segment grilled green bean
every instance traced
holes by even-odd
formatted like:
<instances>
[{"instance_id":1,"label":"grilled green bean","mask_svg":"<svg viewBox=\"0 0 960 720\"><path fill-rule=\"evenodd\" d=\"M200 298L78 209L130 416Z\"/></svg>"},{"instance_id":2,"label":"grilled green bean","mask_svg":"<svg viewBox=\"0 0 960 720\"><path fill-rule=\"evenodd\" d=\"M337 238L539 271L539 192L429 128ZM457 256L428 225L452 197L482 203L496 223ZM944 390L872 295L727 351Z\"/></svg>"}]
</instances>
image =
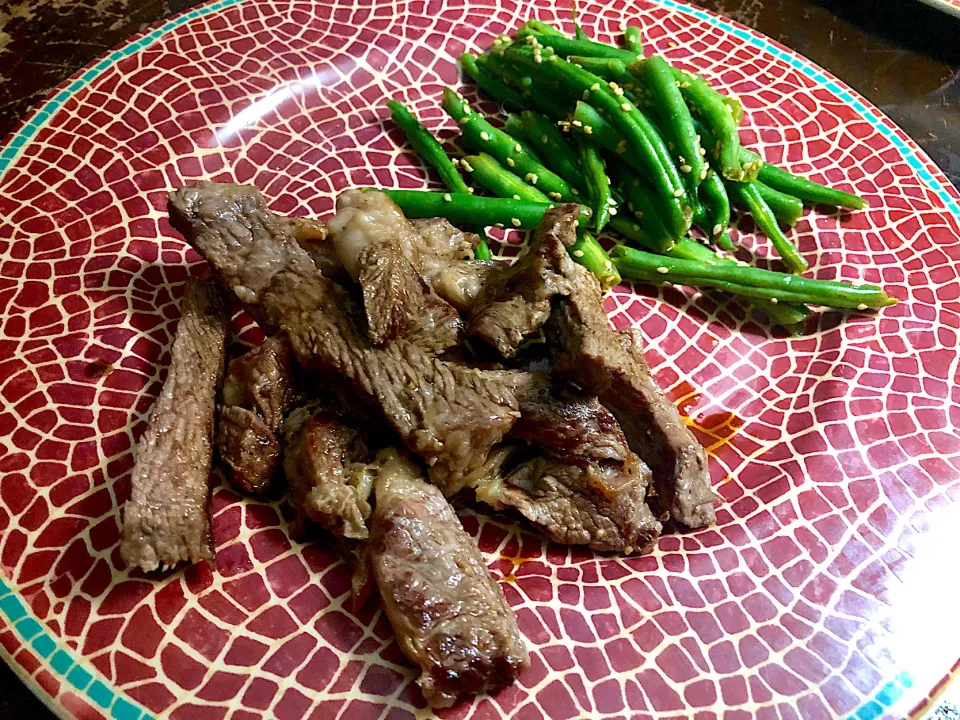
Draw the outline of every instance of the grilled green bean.
<instances>
[{"instance_id":1,"label":"grilled green bean","mask_svg":"<svg viewBox=\"0 0 960 720\"><path fill-rule=\"evenodd\" d=\"M491 156L485 153L463 157L460 166L472 175L474 181L479 185L499 197L525 200L544 203L550 203L551 199L535 187L525 182L505 168Z\"/></svg>"},{"instance_id":2,"label":"grilled green bean","mask_svg":"<svg viewBox=\"0 0 960 720\"><path fill-rule=\"evenodd\" d=\"M778 302L807 303L839 308L861 309L878 308L894 304L896 300L888 296L880 287L868 285L855 286L839 282L810 279L736 264L719 263L713 264L691 260L667 257L620 246L613 250L612 256L622 275L633 278L657 282L667 281L697 287L712 287L748 297Z\"/></svg>"},{"instance_id":3,"label":"grilled green bean","mask_svg":"<svg viewBox=\"0 0 960 720\"><path fill-rule=\"evenodd\" d=\"M626 63L635 62L638 58L638 54L630 51L585 39L572 39L564 36L541 33L530 33L524 37L532 37L543 46L550 47L559 55L563 57L572 56L599 57L616 59Z\"/></svg>"},{"instance_id":4,"label":"grilled green bean","mask_svg":"<svg viewBox=\"0 0 960 720\"><path fill-rule=\"evenodd\" d=\"M531 19L522 24L517 32L517 38L523 38L530 34L548 35L552 37L560 36L565 37L563 33L547 23L535 19Z\"/></svg>"},{"instance_id":5,"label":"grilled green bean","mask_svg":"<svg viewBox=\"0 0 960 720\"><path fill-rule=\"evenodd\" d=\"M775 216L752 183L744 183L728 182L727 186L728 192L741 203L747 206L757 226L770 240L774 247L778 252L784 264L790 272L801 273L807 269L808 265L793 243L782 232Z\"/></svg>"},{"instance_id":6,"label":"grilled green bean","mask_svg":"<svg viewBox=\"0 0 960 720\"><path fill-rule=\"evenodd\" d=\"M470 193L471 189L466 185L455 166L434 136L421 124L410 110L398 102L391 100L387 104L391 111L391 116L404 133L418 155L437 170L448 189L455 193ZM482 227L475 229L481 240L475 251L475 255L491 255L484 231Z\"/></svg>"},{"instance_id":7,"label":"grilled green bean","mask_svg":"<svg viewBox=\"0 0 960 720\"><path fill-rule=\"evenodd\" d=\"M549 168L566 180L573 187L583 189L584 185L583 173L576 154L564 137L557 125L542 114L528 110L520 113L527 142L535 148Z\"/></svg>"},{"instance_id":8,"label":"grilled green bean","mask_svg":"<svg viewBox=\"0 0 960 720\"><path fill-rule=\"evenodd\" d=\"M706 146L707 152L717 160L723 177L735 181L743 181L746 175L741 162L740 145L734 111L722 100L722 96L711 88L700 76L682 72L679 88L682 95L687 102L698 114L701 122L710 132L714 144ZM637 64L631 70L641 71L642 64Z\"/></svg>"},{"instance_id":9,"label":"grilled green bean","mask_svg":"<svg viewBox=\"0 0 960 720\"><path fill-rule=\"evenodd\" d=\"M565 181L542 164L531 148L505 132L496 128L471 109L467 103L450 88L445 88L442 103L443 108L459 125L465 141L476 150L490 155L500 162L505 163L514 172L553 200L575 200L578 192Z\"/></svg>"},{"instance_id":10,"label":"grilled green bean","mask_svg":"<svg viewBox=\"0 0 960 720\"><path fill-rule=\"evenodd\" d=\"M610 217L610 205L613 201L610 186L610 180L606 173L606 166L597 147L582 137L578 143L578 152L581 166L583 167L585 183L593 212L594 224L595 229L600 233Z\"/></svg>"},{"instance_id":11,"label":"grilled green bean","mask_svg":"<svg viewBox=\"0 0 960 720\"><path fill-rule=\"evenodd\" d=\"M766 313L771 323L789 328L795 326L811 315L805 305L780 302L773 304L766 300L744 297L743 300ZM682 238L672 247L662 254L670 258L696 261L710 265L737 265L735 260L721 257L707 247L689 238ZM616 217L611 220L609 226L624 238L651 253L657 253L657 245L644 231L638 223L622 217Z\"/></svg>"},{"instance_id":12,"label":"grilled green bean","mask_svg":"<svg viewBox=\"0 0 960 720\"><path fill-rule=\"evenodd\" d=\"M525 143L527 143L525 131L522 121L519 115L513 114L508 114L504 124L504 130L515 139Z\"/></svg>"},{"instance_id":13,"label":"grilled green bean","mask_svg":"<svg viewBox=\"0 0 960 720\"><path fill-rule=\"evenodd\" d=\"M474 248L474 259L479 260L490 260L493 258L492 253L489 247L488 240L484 231L482 229L477 233L480 238L480 242Z\"/></svg>"},{"instance_id":14,"label":"grilled green bean","mask_svg":"<svg viewBox=\"0 0 960 720\"><path fill-rule=\"evenodd\" d=\"M495 76L481 68L476 57L468 53L463 53L460 58L461 67L466 75L472 79L477 85L495 100L508 109L521 110L526 104L522 95Z\"/></svg>"},{"instance_id":15,"label":"grilled green bean","mask_svg":"<svg viewBox=\"0 0 960 720\"><path fill-rule=\"evenodd\" d=\"M576 243L570 248L570 253L576 261L597 276L604 290L621 283L621 277L609 256L596 239L587 230L578 230Z\"/></svg>"},{"instance_id":16,"label":"grilled green bean","mask_svg":"<svg viewBox=\"0 0 960 720\"><path fill-rule=\"evenodd\" d=\"M694 128L692 116L680 89L674 79L672 69L661 56L652 56L642 66L643 78L652 97L656 113L660 119L660 128L665 132L667 141L673 141L675 158L682 176L686 179L688 185L693 191L707 175L707 169L698 136Z\"/></svg>"},{"instance_id":17,"label":"grilled green bean","mask_svg":"<svg viewBox=\"0 0 960 720\"><path fill-rule=\"evenodd\" d=\"M722 179L714 171L709 171L707 176L700 185L699 192L702 205L706 208L708 217L708 234L715 239L724 233L730 222L731 210L729 198Z\"/></svg>"},{"instance_id":18,"label":"grilled green bean","mask_svg":"<svg viewBox=\"0 0 960 720\"><path fill-rule=\"evenodd\" d=\"M638 78L627 69L628 65L620 60L609 58L588 57L580 56L572 56L567 59L572 63L579 65L584 69L607 81L617 83L624 91L633 93L639 85Z\"/></svg>"},{"instance_id":19,"label":"grilled green bean","mask_svg":"<svg viewBox=\"0 0 960 720\"><path fill-rule=\"evenodd\" d=\"M433 136L417 119L409 109L396 101L391 100L386 103L391 112L391 116L404 133L411 145L420 157L436 169L447 187L453 192L460 193L469 193L470 189L463 180L453 163L439 143Z\"/></svg>"},{"instance_id":20,"label":"grilled green bean","mask_svg":"<svg viewBox=\"0 0 960 720\"><path fill-rule=\"evenodd\" d=\"M617 95L597 76L560 59L543 61L542 54L535 54L524 48L509 47L504 51L508 58L528 67L540 76L556 81L573 93L585 96L625 138L629 147L640 156L651 170L650 177L657 192L661 197L672 229L684 235L690 227L692 215L688 204L682 202L685 192L679 173L670 158L662 139L646 117L633 105Z\"/></svg>"},{"instance_id":21,"label":"grilled green bean","mask_svg":"<svg viewBox=\"0 0 960 720\"><path fill-rule=\"evenodd\" d=\"M869 202L855 195L824 186L793 174L781 168L764 163L759 169L758 179L775 190L792 195L807 203L828 205L855 210L861 210L869 207Z\"/></svg>"},{"instance_id":22,"label":"grilled green bean","mask_svg":"<svg viewBox=\"0 0 960 720\"><path fill-rule=\"evenodd\" d=\"M765 163L758 154L747 148L739 146L739 158L743 175L742 182L749 182L757 179L758 174ZM711 128L706 125L696 118L694 118L694 127L696 131L701 137L701 146L705 148L715 148L719 146L715 135Z\"/></svg>"},{"instance_id":23,"label":"grilled green bean","mask_svg":"<svg viewBox=\"0 0 960 720\"><path fill-rule=\"evenodd\" d=\"M628 26L624 32L624 45L630 52L639 56L643 54L643 47L640 29L634 26Z\"/></svg>"},{"instance_id":24,"label":"grilled green bean","mask_svg":"<svg viewBox=\"0 0 960 720\"><path fill-rule=\"evenodd\" d=\"M591 106L583 102L577 102L573 116L573 127L583 133L589 128L591 140L597 145L617 155L619 159L645 177L649 176L649 168L636 156L626 151L628 146L622 135L611 125ZM653 210L664 206L661 198L654 201L651 196L650 201L654 205L646 205L646 209L639 212L646 212L648 217L656 215L659 223L651 228L651 235L665 245L686 234L686 230L679 232L668 221L663 209ZM692 218L693 207L689 209ZM639 207L641 202L634 203ZM635 178L631 174L631 181Z\"/></svg>"},{"instance_id":25,"label":"grilled green bean","mask_svg":"<svg viewBox=\"0 0 960 720\"><path fill-rule=\"evenodd\" d=\"M772 188L759 181L754 181L753 185L755 186L761 198L765 201L780 223L791 227L795 225L803 213L803 205L800 199Z\"/></svg>"},{"instance_id":26,"label":"grilled green bean","mask_svg":"<svg viewBox=\"0 0 960 720\"><path fill-rule=\"evenodd\" d=\"M520 67L506 59L497 52L478 58L478 63L482 69L501 78L504 82L521 93L525 103L525 107L529 109L531 106L551 119L558 120L565 118L573 104L573 99L560 89L558 85L550 86L543 82L534 83L527 69Z\"/></svg>"},{"instance_id":27,"label":"grilled green bean","mask_svg":"<svg viewBox=\"0 0 960 720\"><path fill-rule=\"evenodd\" d=\"M412 219L438 217L444 217L457 226L491 226L496 225L526 229L532 229L538 226L545 212L556 204L497 197L487 197L416 190L381 190L396 203L407 217ZM582 214L580 221L584 225L589 222L589 216Z\"/></svg>"},{"instance_id":28,"label":"grilled green bean","mask_svg":"<svg viewBox=\"0 0 960 720\"><path fill-rule=\"evenodd\" d=\"M713 241L716 246L726 251L731 252L736 251L736 246L732 239L727 231L723 231L719 235L713 236Z\"/></svg>"},{"instance_id":29,"label":"grilled green bean","mask_svg":"<svg viewBox=\"0 0 960 720\"><path fill-rule=\"evenodd\" d=\"M661 214L656 199L646 186L637 178L622 171L619 175L621 193L625 196L626 208L641 225L650 240L652 251L661 253L665 252L676 243L679 237L672 233L666 225Z\"/></svg>"}]
</instances>

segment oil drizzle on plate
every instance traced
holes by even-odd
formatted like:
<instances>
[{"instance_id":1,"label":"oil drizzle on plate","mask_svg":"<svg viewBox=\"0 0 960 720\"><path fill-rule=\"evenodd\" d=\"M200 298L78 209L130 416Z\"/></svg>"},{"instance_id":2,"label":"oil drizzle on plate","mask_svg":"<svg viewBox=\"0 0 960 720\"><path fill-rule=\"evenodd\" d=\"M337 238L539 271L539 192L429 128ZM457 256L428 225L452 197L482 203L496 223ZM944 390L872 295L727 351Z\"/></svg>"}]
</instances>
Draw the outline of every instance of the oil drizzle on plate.
<instances>
[{"instance_id":1,"label":"oil drizzle on plate","mask_svg":"<svg viewBox=\"0 0 960 720\"><path fill-rule=\"evenodd\" d=\"M710 402L689 382L683 379L668 392L668 396L676 405L687 426L712 439L706 447L708 453L713 454L722 446L730 442L737 434L744 424L744 420L731 411L709 412L703 415L696 412L706 404L709 408Z\"/></svg>"}]
</instances>

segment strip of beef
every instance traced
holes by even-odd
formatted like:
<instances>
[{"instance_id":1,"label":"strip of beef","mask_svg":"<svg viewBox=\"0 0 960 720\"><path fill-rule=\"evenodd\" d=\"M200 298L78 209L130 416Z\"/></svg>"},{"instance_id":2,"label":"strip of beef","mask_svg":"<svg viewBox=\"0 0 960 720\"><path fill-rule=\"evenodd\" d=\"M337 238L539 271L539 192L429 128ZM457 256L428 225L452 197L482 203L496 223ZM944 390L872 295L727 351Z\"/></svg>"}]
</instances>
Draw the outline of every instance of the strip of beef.
<instances>
[{"instance_id":1,"label":"strip of beef","mask_svg":"<svg viewBox=\"0 0 960 720\"><path fill-rule=\"evenodd\" d=\"M218 416L217 433L217 447L220 458L228 466L231 482L248 493L263 494L268 490L272 479L279 464L280 446L274 433L257 412L237 405L221 405Z\"/></svg>"},{"instance_id":2,"label":"strip of beef","mask_svg":"<svg viewBox=\"0 0 960 720\"><path fill-rule=\"evenodd\" d=\"M171 220L241 300L258 306L260 323L270 330L285 329L298 362L306 368L339 374L367 402L377 407L408 448L426 458L433 479L442 485L470 472L484 462L490 450L511 427L519 415L517 398L509 386L494 374L439 360L401 338L381 348L371 347L344 309L350 302L344 289L322 276L275 215L268 210L260 192L251 186L202 183L172 192L170 198Z\"/></svg>"},{"instance_id":3,"label":"strip of beef","mask_svg":"<svg viewBox=\"0 0 960 720\"><path fill-rule=\"evenodd\" d=\"M275 471L279 464L280 447L275 435L294 397L292 353L286 336L281 332L230 362L223 388L223 404L220 409L217 433L217 446L220 457L229 468L231 481L246 492L261 494L268 490Z\"/></svg>"},{"instance_id":4,"label":"strip of beef","mask_svg":"<svg viewBox=\"0 0 960 720\"><path fill-rule=\"evenodd\" d=\"M418 682L428 702L434 707L448 707L461 695L491 692L511 684L530 662L513 613L496 581L492 578L473 539L464 530L442 493L423 479L416 466L390 450L379 455L371 551L373 573L398 643L406 656L422 670Z\"/></svg>"},{"instance_id":5,"label":"strip of beef","mask_svg":"<svg viewBox=\"0 0 960 720\"><path fill-rule=\"evenodd\" d=\"M398 244L400 252L418 272L421 265L419 250L422 240L416 229L391 199L383 193L372 191L350 190L341 194L337 200L337 213L329 225L333 240L343 264L349 274L355 281L359 279L361 269L360 256L363 249L371 245L385 245Z\"/></svg>"},{"instance_id":6,"label":"strip of beef","mask_svg":"<svg viewBox=\"0 0 960 720\"><path fill-rule=\"evenodd\" d=\"M410 221L420 236L418 247L419 264L417 269L427 282L432 284L439 273L445 268L474 257L473 248L479 244L480 239L476 234L463 231L457 228L444 218L429 218Z\"/></svg>"},{"instance_id":7,"label":"strip of beef","mask_svg":"<svg viewBox=\"0 0 960 720\"><path fill-rule=\"evenodd\" d=\"M610 327L602 302L602 291L596 277L575 264L568 269L569 295L556 301L549 329L555 351L554 372L571 380L599 397L618 419L630 446L653 470L653 482L658 502L672 518L692 528L703 527L715 523L714 503L717 499L710 488L706 453L683 422L676 409L657 387L644 361L638 334L620 335Z\"/></svg>"},{"instance_id":8,"label":"strip of beef","mask_svg":"<svg viewBox=\"0 0 960 720\"><path fill-rule=\"evenodd\" d=\"M435 292L462 313L470 312L480 295L484 287L495 275L508 270L509 266L499 261L472 261L468 260L443 265L429 280Z\"/></svg>"},{"instance_id":9,"label":"strip of beef","mask_svg":"<svg viewBox=\"0 0 960 720\"><path fill-rule=\"evenodd\" d=\"M468 332L481 338L496 349L506 358L514 357L524 338L540 329L550 316L552 297L569 293L567 278L570 269L574 264L566 248L575 242L575 222L578 217L578 205L564 205L547 212L537 230L535 239L523 255L508 269L489 278L473 307L468 326Z\"/></svg>"},{"instance_id":10,"label":"strip of beef","mask_svg":"<svg viewBox=\"0 0 960 720\"><path fill-rule=\"evenodd\" d=\"M434 292L417 271L420 261L420 236L389 197L379 192L348 191L338 198L338 212L330 224L334 242L345 266L362 287L368 336L373 344L380 345L399 337L404 338L437 355L457 344L462 333L462 321L454 308Z\"/></svg>"},{"instance_id":11,"label":"strip of beef","mask_svg":"<svg viewBox=\"0 0 960 720\"><path fill-rule=\"evenodd\" d=\"M652 377L644 359L642 339L639 330L623 329L616 333L621 346L631 359L631 364L623 366L620 372L614 373L610 388L603 393L601 400L619 420L632 449L645 458L652 468L658 500L674 519L692 528L709 526L715 523L715 504L721 499L711 490L705 450L687 426L676 407L663 393Z\"/></svg>"},{"instance_id":12,"label":"strip of beef","mask_svg":"<svg viewBox=\"0 0 960 720\"><path fill-rule=\"evenodd\" d=\"M348 276L339 256L336 247L330 238L328 230L324 223L318 220L307 218L292 218L285 218L289 224L288 230L301 247L305 250L319 270L327 277L339 282L346 280Z\"/></svg>"},{"instance_id":13,"label":"strip of beef","mask_svg":"<svg viewBox=\"0 0 960 720\"><path fill-rule=\"evenodd\" d=\"M189 281L181 304L181 317L172 349L168 374L151 414L146 431L137 447L137 456L132 475L132 497L124 504L121 553L126 565L148 571L174 566L181 561L197 562L214 558L209 529L208 502L216 394L224 363L224 349L228 322L227 307L216 288L204 281Z\"/></svg>"},{"instance_id":14,"label":"strip of beef","mask_svg":"<svg viewBox=\"0 0 960 720\"><path fill-rule=\"evenodd\" d=\"M455 308L436 294L416 272L394 243L393 245L370 245L362 250L359 257L360 271L359 281L362 288L367 320L368 337L377 346L399 337L403 338L433 354L439 354L458 343L463 331L463 323Z\"/></svg>"},{"instance_id":15,"label":"strip of beef","mask_svg":"<svg viewBox=\"0 0 960 720\"><path fill-rule=\"evenodd\" d=\"M296 533L303 535L308 518L319 523L339 537L361 540L369 536L366 522L370 515L369 495L372 489L372 480L363 463L369 459L367 445L357 431L344 424L341 416L330 408L313 403L294 409L283 425L285 443L284 470L289 483L296 520Z\"/></svg>"},{"instance_id":16,"label":"strip of beef","mask_svg":"<svg viewBox=\"0 0 960 720\"><path fill-rule=\"evenodd\" d=\"M438 295L462 313L470 310L487 281L495 274L510 267L499 261L473 261L473 250L481 240L476 234L460 230L443 217L411 220L421 238L418 250L420 265L417 269Z\"/></svg>"},{"instance_id":17,"label":"strip of beef","mask_svg":"<svg viewBox=\"0 0 960 720\"><path fill-rule=\"evenodd\" d=\"M293 379L293 359L289 342L284 334L280 333L269 338L260 345L230 361L223 389L224 403L254 410L262 417L269 430L276 431L283 420L284 415L294 398Z\"/></svg>"},{"instance_id":18,"label":"strip of beef","mask_svg":"<svg viewBox=\"0 0 960 720\"><path fill-rule=\"evenodd\" d=\"M502 477L493 472L477 486L477 498L497 508L512 508L539 527L555 542L572 545L586 545L595 550L629 553L650 551L663 528L645 502L650 475L649 468L631 451L624 462L597 462L556 457L546 454L523 463Z\"/></svg>"},{"instance_id":19,"label":"strip of beef","mask_svg":"<svg viewBox=\"0 0 960 720\"><path fill-rule=\"evenodd\" d=\"M629 451L625 436L616 418L596 397L569 386L552 382L547 372L501 371L501 377L511 384L519 400L520 417L511 429L509 435L543 448L560 457L577 457L590 460L605 460L626 461Z\"/></svg>"}]
</instances>

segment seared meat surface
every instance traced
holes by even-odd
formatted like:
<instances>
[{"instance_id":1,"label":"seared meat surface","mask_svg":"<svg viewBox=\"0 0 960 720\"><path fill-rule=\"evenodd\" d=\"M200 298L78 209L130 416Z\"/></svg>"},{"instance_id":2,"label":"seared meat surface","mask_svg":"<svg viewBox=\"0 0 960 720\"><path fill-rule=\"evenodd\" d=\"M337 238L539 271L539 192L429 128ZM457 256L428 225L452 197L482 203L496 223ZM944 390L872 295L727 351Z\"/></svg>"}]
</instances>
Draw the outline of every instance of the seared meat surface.
<instances>
[{"instance_id":1,"label":"seared meat surface","mask_svg":"<svg viewBox=\"0 0 960 720\"><path fill-rule=\"evenodd\" d=\"M225 404L238 406L255 410L263 419L270 431L276 431L282 422L284 413L293 399L293 358L289 343L285 335L281 333L267 339L260 345L230 361L223 389L223 399Z\"/></svg>"},{"instance_id":2,"label":"seared meat surface","mask_svg":"<svg viewBox=\"0 0 960 720\"><path fill-rule=\"evenodd\" d=\"M182 561L196 562L213 559L208 516L209 481L214 427L215 399L224 363L224 348L228 323L227 308L217 289L205 281L189 281L181 303L181 316L172 349L168 374L139 444L131 481L131 496L123 508L121 554L126 565L148 571L171 567Z\"/></svg>"},{"instance_id":3,"label":"seared meat surface","mask_svg":"<svg viewBox=\"0 0 960 720\"><path fill-rule=\"evenodd\" d=\"M217 436L217 446L220 457L228 467L231 481L246 492L262 494L268 490L279 463L280 447L275 434L294 398L292 353L286 335L279 333L242 355L230 361L223 389L223 404L220 409Z\"/></svg>"},{"instance_id":4,"label":"seared meat surface","mask_svg":"<svg viewBox=\"0 0 960 720\"><path fill-rule=\"evenodd\" d=\"M554 296L567 294L567 276L575 265L566 248L575 242L575 222L578 217L578 205L564 205L547 212L537 230L535 239L523 255L510 267L489 277L471 311L467 332L481 338L500 352L506 358L514 357L519 346L527 336L539 330L551 314L551 300Z\"/></svg>"},{"instance_id":5,"label":"seared meat surface","mask_svg":"<svg viewBox=\"0 0 960 720\"><path fill-rule=\"evenodd\" d=\"M255 187L202 183L170 193L171 220L231 289L245 302L258 304L263 324L270 330L285 329L298 362L307 369L338 374L368 402L376 406L407 447L424 457L431 469L431 476L442 485L472 471L484 462L489 451L511 427L519 415L517 398L509 387L494 374L437 359L401 338L381 348L371 346L344 310L350 301L342 288L320 274L301 247L290 236L284 223L268 210L260 192Z\"/></svg>"},{"instance_id":6,"label":"seared meat surface","mask_svg":"<svg viewBox=\"0 0 960 720\"><path fill-rule=\"evenodd\" d=\"M504 477L494 477L477 488L477 497L498 508L511 507L539 527L554 541L562 544L587 545L596 550L629 553L650 551L662 528L645 502L650 473L645 464L633 453L629 453L625 462L599 462L556 458L546 454L521 464Z\"/></svg>"},{"instance_id":7,"label":"seared meat surface","mask_svg":"<svg viewBox=\"0 0 960 720\"><path fill-rule=\"evenodd\" d=\"M383 193L348 190L338 197L336 215L329 225L333 241L343 265L354 280L359 280L361 268L360 255L365 248L378 245L395 246L401 254L417 272L421 266L419 248L422 241L419 233L391 199Z\"/></svg>"},{"instance_id":8,"label":"seared meat surface","mask_svg":"<svg viewBox=\"0 0 960 720\"><path fill-rule=\"evenodd\" d=\"M462 261L445 265L429 280L435 292L462 313L468 313L473 307L487 282L495 275L506 270L508 266L504 263L497 261Z\"/></svg>"},{"instance_id":9,"label":"seared meat surface","mask_svg":"<svg viewBox=\"0 0 960 720\"><path fill-rule=\"evenodd\" d=\"M717 498L710 489L705 451L683 422L676 409L655 384L644 361L638 334L617 334L610 326L602 305L602 291L595 277L577 265L570 269L570 294L557 300L549 329L555 351L554 372L597 394L618 419L630 446L653 470L653 481L658 503L674 519L694 529L715 523L714 503Z\"/></svg>"},{"instance_id":10,"label":"seared meat surface","mask_svg":"<svg viewBox=\"0 0 960 720\"><path fill-rule=\"evenodd\" d=\"M432 284L439 273L448 267L473 258L473 248L478 244L480 239L476 234L463 231L455 227L445 218L431 218L410 221L421 237L418 245L419 265L417 269L427 282Z\"/></svg>"},{"instance_id":11,"label":"seared meat surface","mask_svg":"<svg viewBox=\"0 0 960 720\"><path fill-rule=\"evenodd\" d=\"M706 452L686 424L675 406L663 393L652 377L644 359L641 334L636 329L622 329L616 333L621 346L632 360L632 364L623 366L614 375L609 389L602 394L602 401L618 419L632 449L647 461L652 470L659 503L676 520L691 528L705 527L715 523L715 505L720 499L710 487Z\"/></svg>"},{"instance_id":12,"label":"seared meat surface","mask_svg":"<svg viewBox=\"0 0 960 720\"><path fill-rule=\"evenodd\" d=\"M338 213L331 222L334 242L345 265L356 270L356 278L361 285L367 321L367 334L373 345L382 345L397 338L404 338L432 354L439 354L458 343L463 327L457 310L436 294L420 275L416 266L425 254L417 232L392 201L383 193L350 191L342 195L338 202Z\"/></svg>"},{"instance_id":13,"label":"seared meat surface","mask_svg":"<svg viewBox=\"0 0 960 720\"><path fill-rule=\"evenodd\" d=\"M289 225L288 231L307 253L317 267L325 276L335 280L340 281L348 277L336 247L330 238L328 229L321 221L307 218L292 218L285 218Z\"/></svg>"},{"instance_id":14,"label":"seared meat surface","mask_svg":"<svg viewBox=\"0 0 960 720\"><path fill-rule=\"evenodd\" d=\"M329 408L315 403L296 408L285 421L283 428L285 443L284 469L290 487L298 534L303 534L307 519L317 522L338 536L357 540L366 539L369 533L366 523L371 511L369 496L372 489L372 481L363 463L369 459L367 447L360 433L344 424L340 415Z\"/></svg>"},{"instance_id":15,"label":"seared meat surface","mask_svg":"<svg viewBox=\"0 0 960 720\"><path fill-rule=\"evenodd\" d=\"M513 614L497 582L492 578L473 539L465 531L440 490L426 482L415 465L391 451L385 451L378 457L371 553L373 573L389 619L398 642L405 655L422 670L418 682L428 702L434 707L449 707L461 695L491 692L510 684L530 663Z\"/></svg>"},{"instance_id":16,"label":"seared meat surface","mask_svg":"<svg viewBox=\"0 0 960 720\"><path fill-rule=\"evenodd\" d=\"M397 338L403 338L432 354L439 354L458 343L463 330L463 323L455 308L434 292L419 275L395 245L371 245L363 249L359 256L360 280L367 318L367 334L372 344L381 345Z\"/></svg>"},{"instance_id":17,"label":"seared meat surface","mask_svg":"<svg viewBox=\"0 0 960 720\"><path fill-rule=\"evenodd\" d=\"M350 191L339 197L337 214L331 222L334 242L346 264L355 268L362 291L367 320L367 334L373 345L381 345L397 338L405 339L431 354L438 355L457 344L463 332L463 323L455 307L433 289L428 279L472 255L471 236L444 222L423 221L418 225L410 224L390 198L381 193Z\"/></svg>"},{"instance_id":18,"label":"seared meat surface","mask_svg":"<svg viewBox=\"0 0 960 720\"><path fill-rule=\"evenodd\" d=\"M282 459L300 536L311 522L330 530L334 546L353 563L355 596L375 583L401 649L420 670L419 684L430 706L449 707L462 695L491 692L510 684L530 664L514 615L478 549L445 499L466 488L495 509L513 509L554 542L628 554L652 550L663 527L648 503L691 528L713 523L715 497L709 486L705 453L649 374L638 332L611 330L597 279L571 258L580 208L567 204L548 211L528 249L512 264L472 260L478 238L441 219L410 221L384 193L352 191L342 194L329 230L319 221L276 216L255 187L203 182L169 194L170 220L272 337L229 365L216 439L234 482L250 492L264 490ZM196 300L186 301L171 370L134 473L134 495L124 521L124 559L143 568L212 556L205 513L207 478L195 472L204 462L202 434L205 429L207 468L216 374L222 363L224 327L201 329L207 316ZM334 403L303 399L319 387ZM181 369L189 370L197 387L183 379ZM402 444L416 456L389 446Z\"/></svg>"},{"instance_id":19,"label":"seared meat surface","mask_svg":"<svg viewBox=\"0 0 960 720\"><path fill-rule=\"evenodd\" d=\"M220 458L227 466L232 482L246 492L261 494L267 491L279 463L280 446L272 430L256 412L237 405L223 405L219 408L217 430L217 447Z\"/></svg>"},{"instance_id":20,"label":"seared meat surface","mask_svg":"<svg viewBox=\"0 0 960 720\"><path fill-rule=\"evenodd\" d=\"M520 417L511 429L509 435L548 450L554 455L576 457L594 460L626 460L629 452L625 436L613 414L593 396L569 386L552 382L548 374L543 372L501 371L501 377L512 386L519 400Z\"/></svg>"}]
</instances>

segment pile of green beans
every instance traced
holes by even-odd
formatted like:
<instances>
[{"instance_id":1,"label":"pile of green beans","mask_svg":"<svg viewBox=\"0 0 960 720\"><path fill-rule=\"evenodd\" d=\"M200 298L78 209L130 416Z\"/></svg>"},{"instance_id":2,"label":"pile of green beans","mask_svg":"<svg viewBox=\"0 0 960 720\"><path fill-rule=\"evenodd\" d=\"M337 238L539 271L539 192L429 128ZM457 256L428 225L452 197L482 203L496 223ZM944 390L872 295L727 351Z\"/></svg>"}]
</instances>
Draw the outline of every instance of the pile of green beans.
<instances>
[{"instance_id":1,"label":"pile of green beans","mask_svg":"<svg viewBox=\"0 0 960 720\"><path fill-rule=\"evenodd\" d=\"M444 90L442 106L460 130L460 142L474 153L454 162L412 114L396 102L389 103L392 114L417 153L438 172L450 192L386 191L409 217L441 216L469 227L495 226L527 230L535 227L546 210L560 202L579 202L583 209L572 255L610 287L624 277L651 283L668 282L737 295L764 312L772 323L789 327L804 321L810 314L807 304L862 310L895 303L879 287L817 281L799 277L809 266L783 229L795 226L808 205L826 205L859 211L869 205L863 198L806 180L768 163L740 142L738 131L744 108L738 99L717 91L700 76L675 67L659 56L645 56L639 28L626 27L620 48L592 40L578 28L573 38L544 22L529 19L513 37L499 36L488 53L461 55L463 74L512 114L500 128L483 117L450 87ZM728 231L733 206L750 213L758 230L767 237L788 272L755 269L722 254L738 250ZM609 256L587 228L618 235L621 242ZM695 227L720 253L687 236ZM470 183L493 197L476 195ZM476 252L489 251L484 241Z\"/></svg>"}]
</instances>

